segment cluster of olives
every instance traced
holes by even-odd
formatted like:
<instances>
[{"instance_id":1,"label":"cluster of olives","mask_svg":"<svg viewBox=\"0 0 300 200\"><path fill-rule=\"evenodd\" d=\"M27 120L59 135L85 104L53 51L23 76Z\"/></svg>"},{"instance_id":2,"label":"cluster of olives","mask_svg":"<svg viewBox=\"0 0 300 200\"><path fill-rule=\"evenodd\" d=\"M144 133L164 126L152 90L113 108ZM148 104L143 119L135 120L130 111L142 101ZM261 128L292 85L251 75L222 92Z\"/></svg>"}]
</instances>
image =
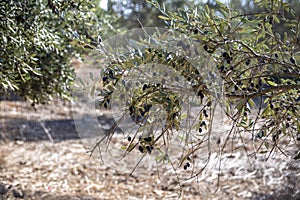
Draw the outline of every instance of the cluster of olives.
<instances>
[{"instance_id":1,"label":"cluster of olives","mask_svg":"<svg viewBox=\"0 0 300 200\"><path fill-rule=\"evenodd\" d=\"M154 147L151 145L144 146L140 145L138 147L139 152L143 153L147 153L146 152L150 154L151 154L152 150L153 152Z\"/></svg>"},{"instance_id":2,"label":"cluster of olives","mask_svg":"<svg viewBox=\"0 0 300 200\"><path fill-rule=\"evenodd\" d=\"M190 164L191 160L190 157L187 157L187 161L183 167L185 171L186 170L192 165Z\"/></svg>"},{"instance_id":3,"label":"cluster of olives","mask_svg":"<svg viewBox=\"0 0 300 200\"><path fill-rule=\"evenodd\" d=\"M146 137L140 137L140 143L139 141L140 145L138 147L138 151L141 153L147 153L151 154L154 149L154 147L152 143L153 143L153 140L154 138L150 136Z\"/></svg>"},{"instance_id":4,"label":"cluster of olives","mask_svg":"<svg viewBox=\"0 0 300 200\"><path fill-rule=\"evenodd\" d=\"M186 162L184 166L184 170L186 170L190 167L190 163L188 162Z\"/></svg>"},{"instance_id":5,"label":"cluster of olives","mask_svg":"<svg viewBox=\"0 0 300 200\"><path fill-rule=\"evenodd\" d=\"M143 108L136 109L133 105L129 106L129 113L131 117L131 118L134 122L138 124L141 123L145 123L146 117L148 113L152 107L152 105L150 104L145 104L144 103Z\"/></svg>"}]
</instances>

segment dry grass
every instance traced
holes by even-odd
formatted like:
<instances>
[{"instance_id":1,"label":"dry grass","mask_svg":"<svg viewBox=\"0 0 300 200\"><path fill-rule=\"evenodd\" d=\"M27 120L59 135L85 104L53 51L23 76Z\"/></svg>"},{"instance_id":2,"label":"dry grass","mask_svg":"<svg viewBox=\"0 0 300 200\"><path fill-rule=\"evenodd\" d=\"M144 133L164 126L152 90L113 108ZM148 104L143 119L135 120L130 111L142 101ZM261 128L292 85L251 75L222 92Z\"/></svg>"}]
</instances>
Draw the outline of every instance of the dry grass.
<instances>
[{"instance_id":1,"label":"dry grass","mask_svg":"<svg viewBox=\"0 0 300 200\"><path fill-rule=\"evenodd\" d=\"M104 164L96 157L89 157L83 144L91 144L91 140L64 140L53 143L46 139L33 142L13 141L2 141L0 145L0 182L5 188L9 188L6 194L0 195L0 199L16 199L17 194L24 194L24 199L94 199L171 199L259 199L259 197L272 198L277 194L280 187L287 191L284 186L289 184L294 196L299 190L300 165L297 161L290 162L288 158L277 152L272 155L266 163L264 154L258 154L256 159L249 157L245 151L242 143L237 142L238 149L234 151L229 146L223 153L220 165L217 145L214 153L211 155L210 161L204 171L195 179L187 179L192 173L192 168L186 171L179 167L176 175L169 164L157 166L152 157L147 155L146 159L132 175L129 175L141 154L137 151L133 152L132 157L119 161L118 157L120 146L125 143L123 136L119 134L112 142L108 151L103 153ZM10 102L6 105L2 102L1 109L2 123L2 134L9 134L9 130L3 128L3 124L7 123L8 118L18 118L23 117L30 120L57 119L70 118L70 110L64 103L57 103L53 106L40 106L37 112L26 103L18 102L14 104ZM170 153L176 155L179 151L174 147ZM181 178L181 190L180 190L177 177ZM247 147L249 151L252 149Z\"/></svg>"}]
</instances>

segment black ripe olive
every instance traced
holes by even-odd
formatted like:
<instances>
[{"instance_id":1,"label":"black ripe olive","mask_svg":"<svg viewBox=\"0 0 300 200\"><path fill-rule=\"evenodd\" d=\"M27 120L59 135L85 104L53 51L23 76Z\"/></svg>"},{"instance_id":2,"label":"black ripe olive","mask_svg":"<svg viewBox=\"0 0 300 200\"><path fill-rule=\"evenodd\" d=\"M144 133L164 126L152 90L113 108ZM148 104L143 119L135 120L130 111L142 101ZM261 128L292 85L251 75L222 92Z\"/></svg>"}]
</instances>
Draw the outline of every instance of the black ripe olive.
<instances>
[{"instance_id":1,"label":"black ripe olive","mask_svg":"<svg viewBox=\"0 0 300 200\"><path fill-rule=\"evenodd\" d=\"M129 108L130 113L133 113L134 108L135 107L131 106Z\"/></svg>"},{"instance_id":2,"label":"black ripe olive","mask_svg":"<svg viewBox=\"0 0 300 200\"><path fill-rule=\"evenodd\" d=\"M142 153L144 153L144 148L142 146L138 146L138 150Z\"/></svg>"},{"instance_id":3,"label":"black ripe olive","mask_svg":"<svg viewBox=\"0 0 300 200\"><path fill-rule=\"evenodd\" d=\"M227 52L223 52L222 56L225 58L229 57L228 53Z\"/></svg>"},{"instance_id":4,"label":"black ripe olive","mask_svg":"<svg viewBox=\"0 0 300 200\"><path fill-rule=\"evenodd\" d=\"M200 91L198 91L198 95L202 100L204 98L204 94Z\"/></svg>"},{"instance_id":5,"label":"black ripe olive","mask_svg":"<svg viewBox=\"0 0 300 200\"><path fill-rule=\"evenodd\" d=\"M274 105L272 104L270 104L270 108L273 109L274 107Z\"/></svg>"},{"instance_id":6,"label":"black ripe olive","mask_svg":"<svg viewBox=\"0 0 300 200\"><path fill-rule=\"evenodd\" d=\"M188 161L184 166L184 170L187 170L188 167L190 167L190 163Z\"/></svg>"},{"instance_id":7,"label":"black ripe olive","mask_svg":"<svg viewBox=\"0 0 300 200\"><path fill-rule=\"evenodd\" d=\"M296 63L295 59L292 57L291 56L290 61L293 65L294 64Z\"/></svg>"},{"instance_id":8,"label":"black ripe olive","mask_svg":"<svg viewBox=\"0 0 300 200\"><path fill-rule=\"evenodd\" d=\"M201 127L206 125L206 122L204 121L202 121L200 125Z\"/></svg>"},{"instance_id":9,"label":"black ripe olive","mask_svg":"<svg viewBox=\"0 0 300 200\"><path fill-rule=\"evenodd\" d=\"M245 63L247 65L251 64L250 63L250 59L247 59Z\"/></svg>"},{"instance_id":10,"label":"black ripe olive","mask_svg":"<svg viewBox=\"0 0 300 200\"><path fill-rule=\"evenodd\" d=\"M208 51L208 46L205 44L203 47L205 51Z\"/></svg>"},{"instance_id":11,"label":"black ripe olive","mask_svg":"<svg viewBox=\"0 0 300 200\"><path fill-rule=\"evenodd\" d=\"M298 132L297 137L297 141L300 141L300 132Z\"/></svg>"},{"instance_id":12,"label":"black ripe olive","mask_svg":"<svg viewBox=\"0 0 300 200\"><path fill-rule=\"evenodd\" d=\"M239 90L238 89L238 86L236 84L234 87L235 91Z\"/></svg>"},{"instance_id":13,"label":"black ripe olive","mask_svg":"<svg viewBox=\"0 0 300 200\"><path fill-rule=\"evenodd\" d=\"M198 132L199 131L200 134L202 132L202 128L199 128Z\"/></svg>"},{"instance_id":14,"label":"black ripe olive","mask_svg":"<svg viewBox=\"0 0 300 200\"><path fill-rule=\"evenodd\" d=\"M273 22L273 17L271 16L268 22L270 23L268 24L272 24Z\"/></svg>"},{"instance_id":15,"label":"black ripe olive","mask_svg":"<svg viewBox=\"0 0 300 200\"><path fill-rule=\"evenodd\" d=\"M200 73L196 68L195 73L197 75L201 74Z\"/></svg>"},{"instance_id":16,"label":"black ripe olive","mask_svg":"<svg viewBox=\"0 0 300 200\"><path fill-rule=\"evenodd\" d=\"M127 139L130 143L131 140L131 137L129 135Z\"/></svg>"},{"instance_id":17,"label":"black ripe olive","mask_svg":"<svg viewBox=\"0 0 300 200\"><path fill-rule=\"evenodd\" d=\"M273 142L277 142L275 141L279 139L279 135L277 134L273 134L272 136Z\"/></svg>"},{"instance_id":18,"label":"black ripe olive","mask_svg":"<svg viewBox=\"0 0 300 200\"><path fill-rule=\"evenodd\" d=\"M232 66L230 66L230 70L233 70L235 68ZM228 62L228 64L229 64L229 63Z\"/></svg>"},{"instance_id":19,"label":"black ripe olive","mask_svg":"<svg viewBox=\"0 0 300 200\"><path fill-rule=\"evenodd\" d=\"M275 58L278 58L279 57L277 53L274 54Z\"/></svg>"},{"instance_id":20,"label":"black ripe olive","mask_svg":"<svg viewBox=\"0 0 300 200\"><path fill-rule=\"evenodd\" d=\"M152 141L152 137L148 136L150 137L143 138L145 142L151 142Z\"/></svg>"},{"instance_id":21,"label":"black ripe olive","mask_svg":"<svg viewBox=\"0 0 300 200\"><path fill-rule=\"evenodd\" d=\"M288 123L286 123L286 128L289 128L290 126L290 124Z\"/></svg>"},{"instance_id":22,"label":"black ripe olive","mask_svg":"<svg viewBox=\"0 0 300 200\"><path fill-rule=\"evenodd\" d=\"M110 103L110 99L107 99L104 103L104 105L103 105L105 109L107 109Z\"/></svg>"},{"instance_id":23,"label":"black ripe olive","mask_svg":"<svg viewBox=\"0 0 300 200\"><path fill-rule=\"evenodd\" d=\"M150 151L152 151L150 146L146 146L146 149L149 154L152 152Z\"/></svg>"},{"instance_id":24,"label":"black ripe olive","mask_svg":"<svg viewBox=\"0 0 300 200\"><path fill-rule=\"evenodd\" d=\"M224 72L225 68L226 67L222 66L220 68L221 72Z\"/></svg>"},{"instance_id":25,"label":"black ripe olive","mask_svg":"<svg viewBox=\"0 0 300 200\"><path fill-rule=\"evenodd\" d=\"M106 110L108 107L107 103L105 102L103 106Z\"/></svg>"},{"instance_id":26,"label":"black ripe olive","mask_svg":"<svg viewBox=\"0 0 300 200\"><path fill-rule=\"evenodd\" d=\"M103 82L106 82L108 79L108 77L104 76L102 79Z\"/></svg>"},{"instance_id":27,"label":"black ripe olive","mask_svg":"<svg viewBox=\"0 0 300 200\"><path fill-rule=\"evenodd\" d=\"M109 75L112 76L114 75L112 70L109 70Z\"/></svg>"},{"instance_id":28,"label":"black ripe olive","mask_svg":"<svg viewBox=\"0 0 300 200\"><path fill-rule=\"evenodd\" d=\"M146 84L144 84L142 89L143 91L147 89L148 87L148 85Z\"/></svg>"},{"instance_id":29,"label":"black ripe olive","mask_svg":"<svg viewBox=\"0 0 300 200\"><path fill-rule=\"evenodd\" d=\"M186 164L187 167L190 167L190 163L188 161Z\"/></svg>"},{"instance_id":30,"label":"black ripe olive","mask_svg":"<svg viewBox=\"0 0 300 200\"><path fill-rule=\"evenodd\" d=\"M197 29L195 29L193 30L194 34L198 34L199 32L199 30Z\"/></svg>"},{"instance_id":31,"label":"black ripe olive","mask_svg":"<svg viewBox=\"0 0 300 200\"><path fill-rule=\"evenodd\" d=\"M210 107L212 104L212 102L210 101L208 102L207 103L207 107Z\"/></svg>"}]
</instances>

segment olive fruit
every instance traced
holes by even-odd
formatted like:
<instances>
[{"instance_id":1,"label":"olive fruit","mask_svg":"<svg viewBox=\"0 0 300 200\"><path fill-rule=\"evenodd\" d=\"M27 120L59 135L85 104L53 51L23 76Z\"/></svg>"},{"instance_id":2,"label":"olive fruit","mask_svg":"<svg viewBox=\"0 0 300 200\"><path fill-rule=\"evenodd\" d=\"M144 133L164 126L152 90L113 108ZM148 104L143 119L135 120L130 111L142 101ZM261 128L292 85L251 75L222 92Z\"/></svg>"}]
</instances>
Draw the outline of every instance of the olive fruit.
<instances>
[{"instance_id":1,"label":"olive fruit","mask_svg":"<svg viewBox=\"0 0 300 200\"><path fill-rule=\"evenodd\" d=\"M238 90L238 86L236 84L234 87L235 92L236 91Z\"/></svg>"},{"instance_id":2,"label":"olive fruit","mask_svg":"<svg viewBox=\"0 0 300 200\"><path fill-rule=\"evenodd\" d=\"M194 29L193 32L194 34L198 34L199 30L198 29Z\"/></svg>"},{"instance_id":3,"label":"olive fruit","mask_svg":"<svg viewBox=\"0 0 300 200\"><path fill-rule=\"evenodd\" d=\"M290 61L293 65L294 64L296 63L295 59L292 57L291 56Z\"/></svg>"},{"instance_id":4,"label":"olive fruit","mask_svg":"<svg viewBox=\"0 0 300 200\"><path fill-rule=\"evenodd\" d=\"M138 146L138 150L142 153L144 153L144 148L142 146Z\"/></svg>"},{"instance_id":5,"label":"olive fruit","mask_svg":"<svg viewBox=\"0 0 300 200\"><path fill-rule=\"evenodd\" d=\"M187 170L188 167L190 167L190 163L188 161L184 166L184 170Z\"/></svg>"},{"instance_id":6,"label":"olive fruit","mask_svg":"<svg viewBox=\"0 0 300 200\"><path fill-rule=\"evenodd\" d=\"M247 65L251 64L250 63L250 59L247 59L245 63Z\"/></svg>"},{"instance_id":7,"label":"olive fruit","mask_svg":"<svg viewBox=\"0 0 300 200\"><path fill-rule=\"evenodd\" d=\"M146 149L149 154L152 152L151 147L150 146L146 146Z\"/></svg>"},{"instance_id":8,"label":"olive fruit","mask_svg":"<svg viewBox=\"0 0 300 200\"><path fill-rule=\"evenodd\" d=\"M144 91L149 87L148 84L144 84L142 90Z\"/></svg>"},{"instance_id":9,"label":"olive fruit","mask_svg":"<svg viewBox=\"0 0 300 200\"><path fill-rule=\"evenodd\" d=\"M297 137L297 141L300 141L300 132L298 132Z\"/></svg>"},{"instance_id":10,"label":"olive fruit","mask_svg":"<svg viewBox=\"0 0 300 200\"><path fill-rule=\"evenodd\" d=\"M204 98L204 94L200 91L198 91L198 95L202 100Z\"/></svg>"},{"instance_id":11,"label":"olive fruit","mask_svg":"<svg viewBox=\"0 0 300 200\"><path fill-rule=\"evenodd\" d=\"M152 137L148 136L150 137L143 138L145 142L151 142L152 141Z\"/></svg>"},{"instance_id":12,"label":"olive fruit","mask_svg":"<svg viewBox=\"0 0 300 200\"><path fill-rule=\"evenodd\" d=\"M225 67L223 66L220 67L221 72L224 72L225 71Z\"/></svg>"},{"instance_id":13,"label":"olive fruit","mask_svg":"<svg viewBox=\"0 0 300 200\"><path fill-rule=\"evenodd\" d=\"M107 75L106 77L105 75L102 79L103 82L106 82L108 79Z\"/></svg>"},{"instance_id":14,"label":"olive fruit","mask_svg":"<svg viewBox=\"0 0 300 200\"><path fill-rule=\"evenodd\" d=\"M206 106L209 107L213 104L212 103L210 100L209 102L207 102Z\"/></svg>"},{"instance_id":15,"label":"olive fruit","mask_svg":"<svg viewBox=\"0 0 300 200\"><path fill-rule=\"evenodd\" d=\"M202 121L200 125L201 127L206 125L206 122L204 121Z\"/></svg>"}]
</instances>

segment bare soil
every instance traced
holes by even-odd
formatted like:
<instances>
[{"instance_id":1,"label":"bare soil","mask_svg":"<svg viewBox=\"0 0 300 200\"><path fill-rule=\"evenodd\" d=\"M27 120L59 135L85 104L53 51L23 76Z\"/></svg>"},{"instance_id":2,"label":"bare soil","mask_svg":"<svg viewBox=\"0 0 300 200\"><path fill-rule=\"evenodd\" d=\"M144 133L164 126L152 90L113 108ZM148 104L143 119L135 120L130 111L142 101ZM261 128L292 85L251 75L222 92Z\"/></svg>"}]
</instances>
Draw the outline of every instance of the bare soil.
<instances>
[{"instance_id":1,"label":"bare soil","mask_svg":"<svg viewBox=\"0 0 300 200\"><path fill-rule=\"evenodd\" d=\"M115 151L126 141L121 134L112 140L104 164L99 157L95 156L90 157L85 147L87 141L91 141L95 138L81 138L77 133L69 103L57 100L50 105L38 105L35 109L27 103L18 101L0 101L0 199L48 199L84 200L109 199L148 199L253 199L300 199L300 160L294 160L277 152L271 155L267 162L264 155L257 154L256 158L252 157L242 147L236 150L226 149L222 155L222 163L218 162L220 158L216 153L211 153L210 160L207 166L197 178L191 179L181 179L178 183L178 178L190 177L192 173L192 168L185 170L181 167L177 169L175 173L170 164L156 166L153 162L145 162L139 166L136 172L129 174L136 164L136 160L127 159L120 167ZM132 155L141 156L137 151ZM104 117L100 120L108 120Z\"/></svg>"}]
</instances>

